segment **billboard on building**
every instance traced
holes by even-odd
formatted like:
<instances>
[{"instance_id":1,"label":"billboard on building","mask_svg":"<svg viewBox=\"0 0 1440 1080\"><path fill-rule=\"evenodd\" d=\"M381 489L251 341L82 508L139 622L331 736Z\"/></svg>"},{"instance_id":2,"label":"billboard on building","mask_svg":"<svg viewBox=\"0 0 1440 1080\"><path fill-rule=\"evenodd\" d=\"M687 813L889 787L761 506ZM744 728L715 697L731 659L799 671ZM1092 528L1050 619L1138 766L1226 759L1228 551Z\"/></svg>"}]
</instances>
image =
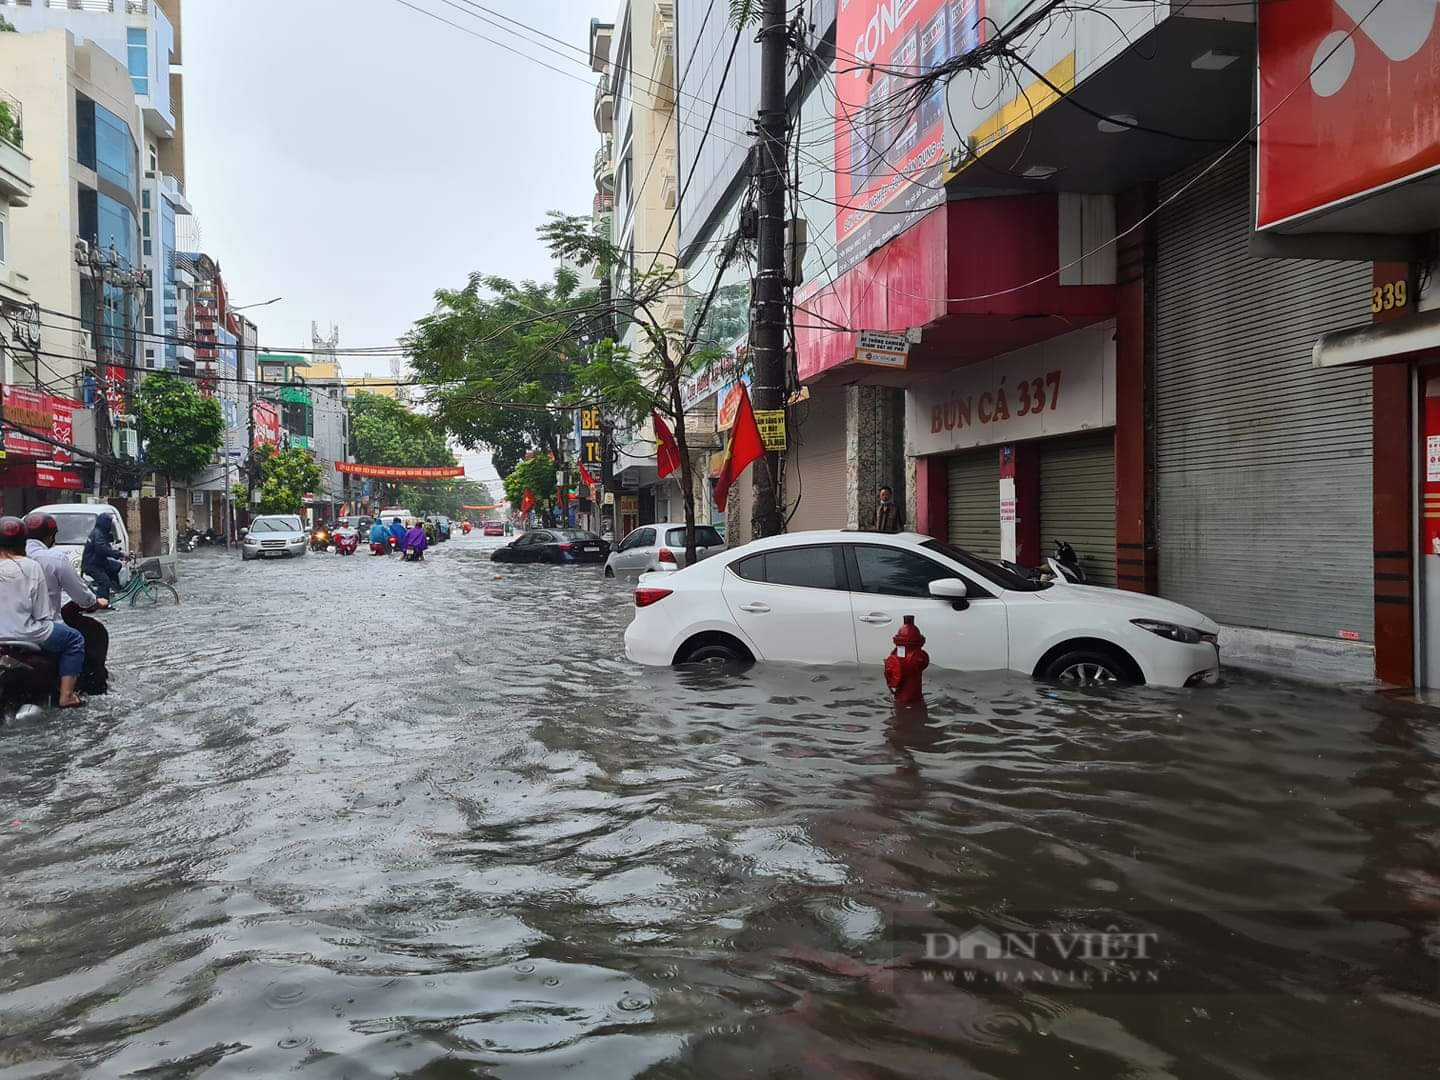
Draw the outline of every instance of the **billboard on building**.
<instances>
[{"instance_id":1,"label":"billboard on building","mask_svg":"<svg viewBox=\"0 0 1440 1080\"><path fill-rule=\"evenodd\" d=\"M904 74L932 67L974 48L979 43L979 0L850 0L842 2L837 21L836 133L837 271L843 273L945 199L942 175L945 158L945 89L943 83L917 102L911 92L913 81Z\"/></svg>"},{"instance_id":2,"label":"billboard on building","mask_svg":"<svg viewBox=\"0 0 1440 1080\"><path fill-rule=\"evenodd\" d=\"M253 431L252 448L258 448L263 445L278 447L280 443L280 422L279 413L274 403L263 401L255 401L252 406L252 417Z\"/></svg>"},{"instance_id":3,"label":"billboard on building","mask_svg":"<svg viewBox=\"0 0 1440 1080\"><path fill-rule=\"evenodd\" d=\"M3 413L6 424L3 439L4 450L7 455L65 463L70 462L70 453L53 443L74 444L73 414L82 407L80 402L25 388L6 385L3 389ZM31 437L26 431L47 435L53 442Z\"/></svg>"},{"instance_id":4,"label":"billboard on building","mask_svg":"<svg viewBox=\"0 0 1440 1080\"><path fill-rule=\"evenodd\" d=\"M1301 3L1259 4L1259 100L1257 228L1264 229L1293 222L1440 169L1440 44L1434 0L1375 5L1369 0L1326 0Z\"/></svg>"}]
</instances>

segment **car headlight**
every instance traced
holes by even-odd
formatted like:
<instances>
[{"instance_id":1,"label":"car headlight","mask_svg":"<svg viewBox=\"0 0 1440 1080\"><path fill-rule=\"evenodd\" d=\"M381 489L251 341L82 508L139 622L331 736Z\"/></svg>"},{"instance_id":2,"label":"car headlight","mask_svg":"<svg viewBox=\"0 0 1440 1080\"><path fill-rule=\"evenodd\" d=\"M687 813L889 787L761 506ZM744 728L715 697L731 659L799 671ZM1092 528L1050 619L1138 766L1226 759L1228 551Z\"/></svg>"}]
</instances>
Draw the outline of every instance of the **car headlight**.
<instances>
[{"instance_id":1,"label":"car headlight","mask_svg":"<svg viewBox=\"0 0 1440 1080\"><path fill-rule=\"evenodd\" d=\"M1201 642L1203 636L1199 630L1167 622L1142 619L1134 619L1132 624L1159 636L1181 643L1192 644L1197 644Z\"/></svg>"}]
</instances>

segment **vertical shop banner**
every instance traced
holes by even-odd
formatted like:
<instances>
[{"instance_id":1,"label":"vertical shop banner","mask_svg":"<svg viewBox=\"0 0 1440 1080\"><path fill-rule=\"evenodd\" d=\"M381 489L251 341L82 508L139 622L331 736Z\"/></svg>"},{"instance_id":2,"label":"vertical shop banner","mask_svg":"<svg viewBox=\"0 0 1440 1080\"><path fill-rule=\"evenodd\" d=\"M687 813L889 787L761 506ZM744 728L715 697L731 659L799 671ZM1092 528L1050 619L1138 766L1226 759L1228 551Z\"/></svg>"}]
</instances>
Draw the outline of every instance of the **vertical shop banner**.
<instances>
[{"instance_id":1,"label":"vertical shop banner","mask_svg":"<svg viewBox=\"0 0 1440 1080\"><path fill-rule=\"evenodd\" d=\"M112 421L125 413L126 396L128 387L128 375L125 367L112 365L105 368L104 396Z\"/></svg>"},{"instance_id":2,"label":"vertical shop banner","mask_svg":"<svg viewBox=\"0 0 1440 1080\"><path fill-rule=\"evenodd\" d=\"M267 445L278 448L280 441L280 419L278 410L273 403L256 401L252 407L253 430L252 449Z\"/></svg>"},{"instance_id":3,"label":"vertical shop banner","mask_svg":"<svg viewBox=\"0 0 1440 1080\"><path fill-rule=\"evenodd\" d=\"M844 272L945 200L942 173L945 157L945 86L940 84L918 103L909 92L914 82L906 75L932 68L979 45L979 0L842 0L837 25L836 177L837 221L837 272Z\"/></svg>"},{"instance_id":4,"label":"vertical shop banner","mask_svg":"<svg viewBox=\"0 0 1440 1080\"><path fill-rule=\"evenodd\" d=\"M58 443L74 444L73 413L82 406L79 402L19 387L5 386L3 390L3 414L6 421L21 428L47 435ZM3 437L4 450L9 455L57 462L61 464L69 463L71 456L68 451L14 429L7 425Z\"/></svg>"},{"instance_id":5,"label":"vertical shop banner","mask_svg":"<svg viewBox=\"0 0 1440 1080\"><path fill-rule=\"evenodd\" d=\"M1293 3L1259 3L1259 100L1257 228L1266 229L1440 169L1440 33L1435 0L1400 0L1375 6L1372 0L1311 0Z\"/></svg>"}]
</instances>

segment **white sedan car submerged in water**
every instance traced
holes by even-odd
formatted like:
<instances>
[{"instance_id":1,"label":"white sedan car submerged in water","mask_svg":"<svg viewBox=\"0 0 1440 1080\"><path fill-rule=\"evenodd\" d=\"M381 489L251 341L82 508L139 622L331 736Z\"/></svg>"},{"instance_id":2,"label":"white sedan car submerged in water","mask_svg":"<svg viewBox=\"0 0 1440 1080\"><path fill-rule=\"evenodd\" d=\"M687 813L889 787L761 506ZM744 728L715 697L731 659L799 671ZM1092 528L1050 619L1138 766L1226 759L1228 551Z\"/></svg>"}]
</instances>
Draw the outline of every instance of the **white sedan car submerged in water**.
<instances>
[{"instance_id":1,"label":"white sedan car submerged in water","mask_svg":"<svg viewBox=\"0 0 1440 1080\"><path fill-rule=\"evenodd\" d=\"M815 531L764 539L676 572L645 574L635 590L636 614L624 636L629 659L651 665L724 660L840 664L881 664L893 647L892 639L906 615L914 615L933 665L951 670L1011 670L1064 683L1095 685L1126 682L1178 687L1214 682L1219 673L1218 624L1198 611L1149 595L1081 585L1033 582L989 561L914 532L895 535L842 531Z\"/></svg>"}]
</instances>

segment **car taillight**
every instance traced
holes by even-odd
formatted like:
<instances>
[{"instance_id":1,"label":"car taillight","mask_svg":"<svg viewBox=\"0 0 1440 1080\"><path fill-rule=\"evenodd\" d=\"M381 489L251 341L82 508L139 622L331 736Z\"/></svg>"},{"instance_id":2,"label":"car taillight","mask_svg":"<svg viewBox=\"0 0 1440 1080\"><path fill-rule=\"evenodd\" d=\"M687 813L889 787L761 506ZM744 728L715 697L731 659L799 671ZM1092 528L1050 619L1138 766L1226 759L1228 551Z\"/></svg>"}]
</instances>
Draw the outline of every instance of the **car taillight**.
<instances>
[{"instance_id":1,"label":"car taillight","mask_svg":"<svg viewBox=\"0 0 1440 1080\"><path fill-rule=\"evenodd\" d=\"M567 553L571 551L571 545L567 543L562 543L557 545L558 550L562 552L567 552Z\"/></svg>"},{"instance_id":2,"label":"car taillight","mask_svg":"<svg viewBox=\"0 0 1440 1080\"><path fill-rule=\"evenodd\" d=\"M677 564L677 560L675 554L667 548L661 548L658 553L658 562L672 564Z\"/></svg>"},{"instance_id":3,"label":"car taillight","mask_svg":"<svg viewBox=\"0 0 1440 1080\"><path fill-rule=\"evenodd\" d=\"M672 594L672 590L668 589L642 586L635 589L634 596L635 607L640 608L649 606Z\"/></svg>"}]
</instances>

